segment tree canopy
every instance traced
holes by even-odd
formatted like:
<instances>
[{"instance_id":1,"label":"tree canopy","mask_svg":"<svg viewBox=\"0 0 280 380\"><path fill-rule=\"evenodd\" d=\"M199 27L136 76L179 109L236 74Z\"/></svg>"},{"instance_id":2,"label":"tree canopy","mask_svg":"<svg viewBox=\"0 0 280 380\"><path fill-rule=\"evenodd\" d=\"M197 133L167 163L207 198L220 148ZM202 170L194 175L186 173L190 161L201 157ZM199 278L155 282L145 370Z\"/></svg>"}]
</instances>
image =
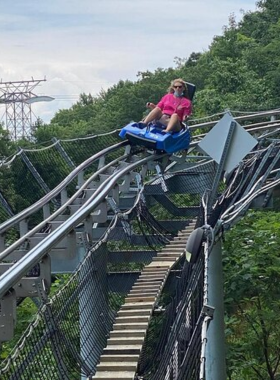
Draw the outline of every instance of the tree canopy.
<instances>
[{"instance_id":1,"label":"tree canopy","mask_svg":"<svg viewBox=\"0 0 280 380\"><path fill-rule=\"evenodd\" d=\"M110 131L121 127L132 120L141 120L145 111L146 101L157 102L166 91L171 80L177 77L181 77L197 86L197 91L194 100L193 117L200 117L224 111L226 109L245 111L254 111L277 108L280 100L280 13L279 2L275 0L258 1L256 11L244 13L242 20L238 24L233 14L229 16L228 25L224 27L222 35L214 36L208 50L204 52L193 52L186 58L176 57L172 68L159 68L153 72L139 72L136 81L122 80L107 90L102 90L96 95L81 93L79 101L69 109L62 109L55 114L49 125L39 125L34 134L34 138L39 142L52 137L74 137Z\"/></svg>"}]
</instances>

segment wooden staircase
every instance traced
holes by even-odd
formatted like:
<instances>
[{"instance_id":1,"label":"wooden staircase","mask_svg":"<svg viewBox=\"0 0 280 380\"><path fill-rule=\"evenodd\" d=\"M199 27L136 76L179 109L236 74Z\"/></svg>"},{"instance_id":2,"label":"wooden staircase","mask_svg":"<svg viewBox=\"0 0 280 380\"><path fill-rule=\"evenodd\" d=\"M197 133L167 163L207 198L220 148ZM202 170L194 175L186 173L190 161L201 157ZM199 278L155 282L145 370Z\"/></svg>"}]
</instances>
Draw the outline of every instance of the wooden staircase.
<instances>
[{"instance_id":1,"label":"wooden staircase","mask_svg":"<svg viewBox=\"0 0 280 380\"><path fill-rule=\"evenodd\" d=\"M126 298L124 303L118 313L107 343L100 358L100 362L97 366L97 371L93 379L98 380L106 379L115 380L119 379L124 380L134 380L136 370L142 347L154 307L161 292L171 269L185 252L186 243L189 236L195 226L195 222L191 222L185 229L179 232L178 236L165 247L153 260L150 264L145 267Z\"/></svg>"}]
</instances>

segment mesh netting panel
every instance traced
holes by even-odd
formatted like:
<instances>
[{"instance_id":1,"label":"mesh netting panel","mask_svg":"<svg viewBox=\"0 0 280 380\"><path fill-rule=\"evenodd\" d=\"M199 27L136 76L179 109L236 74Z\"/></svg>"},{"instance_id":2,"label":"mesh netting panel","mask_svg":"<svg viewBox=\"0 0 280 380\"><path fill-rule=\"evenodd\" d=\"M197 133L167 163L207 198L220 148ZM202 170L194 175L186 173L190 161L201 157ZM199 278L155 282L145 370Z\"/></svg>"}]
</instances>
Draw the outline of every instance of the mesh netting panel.
<instances>
[{"instance_id":1,"label":"mesh netting panel","mask_svg":"<svg viewBox=\"0 0 280 380\"><path fill-rule=\"evenodd\" d=\"M102 135L98 135L85 138L80 138L73 140L60 140L61 145L71 159L77 166L83 162L88 158L106 148L121 141L118 135L119 131L114 131L114 132ZM112 153L111 159L116 158L116 153Z\"/></svg>"},{"instance_id":2,"label":"mesh netting panel","mask_svg":"<svg viewBox=\"0 0 280 380\"><path fill-rule=\"evenodd\" d=\"M180 377L182 379L189 380L198 379L201 345L201 335L200 335L202 320L201 320L203 301L203 277L204 259L202 254L200 258L194 266L186 262L176 285L175 292L171 295L165 296L166 289L163 291L162 300L159 306L163 305L163 312L158 315L153 316L146 337L139 362L138 373L146 379L156 380L160 380L164 379L169 380Z\"/></svg>"},{"instance_id":3,"label":"mesh netting panel","mask_svg":"<svg viewBox=\"0 0 280 380\"><path fill-rule=\"evenodd\" d=\"M34 167L38 173L50 190L56 187L73 169L73 168L69 166L65 160L60 154L57 150L55 146L50 147L50 148L38 151L25 151L26 156Z\"/></svg>"},{"instance_id":4,"label":"mesh netting panel","mask_svg":"<svg viewBox=\"0 0 280 380\"><path fill-rule=\"evenodd\" d=\"M18 156L12 161L11 168L13 179L14 196L10 198L9 194L6 198L14 207L16 214L37 201L45 195L45 192L39 184L34 178L32 174L23 161L22 161L20 156Z\"/></svg>"},{"instance_id":5,"label":"mesh netting panel","mask_svg":"<svg viewBox=\"0 0 280 380\"><path fill-rule=\"evenodd\" d=\"M99 357L106 343L106 338L111 328L116 312L120 306L120 300L118 295L108 289L106 269L107 255L107 250L103 243L94 253L88 255L84 262L66 284L50 301L46 300L40 309L35 322L30 325L12 355L8 360L1 363L0 375L1 379L19 379L34 380L51 378L59 380L64 379L80 379L82 372L88 376L94 372Z\"/></svg>"},{"instance_id":6,"label":"mesh netting panel","mask_svg":"<svg viewBox=\"0 0 280 380\"><path fill-rule=\"evenodd\" d=\"M11 216L4 207L0 204L0 223L4 222L9 217Z\"/></svg>"},{"instance_id":7,"label":"mesh netting panel","mask_svg":"<svg viewBox=\"0 0 280 380\"><path fill-rule=\"evenodd\" d=\"M0 178L1 182L0 191L14 213L18 213L40 199L50 190L57 186L73 169L75 164L77 166L93 155L110 146L119 142L118 132L114 131L105 135L98 135L72 140L61 140L54 144L51 142L43 148L23 149L12 157L8 162L2 163L0 170ZM85 176L89 173L96 171L99 162L95 162L86 169ZM120 155L120 151L115 151L106 156L107 162L111 161ZM69 186L68 191L68 195L72 195L76 187L76 179ZM5 213L0 211L0 216L3 220L7 219Z\"/></svg>"},{"instance_id":8,"label":"mesh netting panel","mask_svg":"<svg viewBox=\"0 0 280 380\"><path fill-rule=\"evenodd\" d=\"M45 300L37 316L36 322L31 325L15 348L15 353L10 356L7 361L2 362L0 374L2 379L48 379L51 373L52 379L79 379L82 373L88 376L94 374L100 356L104 348L118 310L124 302L125 297L139 275L139 271L151 257L148 258L142 255L143 249L155 253L149 245L157 243L159 248L166 239L162 234L163 229L156 230L156 221L151 226L142 216L145 209L143 205L132 212L129 222L134 226L129 231L127 227L128 219L123 216L118 217L118 222L112 222L112 232L108 235L110 239L115 233L120 239L120 230L127 240L116 240L115 251L119 248L129 251L135 251L135 244L140 242L138 262L129 261L126 268L122 267L122 273L111 272L117 268L112 264L107 264L108 249L114 242L98 243L98 248L88 255L76 272L72 275L64 286L50 301ZM137 233L145 230L146 237ZM123 273L124 270L130 270L130 273ZM107 270L111 271L108 277ZM136 239L142 238L141 242Z\"/></svg>"},{"instance_id":9,"label":"mesh netting panel","mask_svg":"<svg viewBox=\"0 0 280 380\"><path fill-rule=\"evenodd\" d=\"M151 223L147 216L148 213L146 208L140 201L135 208L135 212L132 213L129 219L121 217L119 217L118 222L109 234L108 248L110 261L109 266L110 271L118 271L122 270L127 271L139 271L146 265L152 261L152 259L161 249L171 236L172 235L164 235L161 227Z\"/></svg>"}]
</instances>

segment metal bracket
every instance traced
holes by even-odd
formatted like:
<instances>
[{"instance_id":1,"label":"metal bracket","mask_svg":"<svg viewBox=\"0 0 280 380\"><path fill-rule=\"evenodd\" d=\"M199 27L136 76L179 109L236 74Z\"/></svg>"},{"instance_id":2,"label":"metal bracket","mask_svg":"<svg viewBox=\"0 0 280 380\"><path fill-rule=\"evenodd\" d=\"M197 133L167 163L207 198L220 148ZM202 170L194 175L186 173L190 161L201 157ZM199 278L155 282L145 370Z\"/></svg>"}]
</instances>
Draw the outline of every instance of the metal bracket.
<instances>
[{"instance_id":1,"label":"metal bracket","mask_svg":"<svg viewBox=\"0 0 280 380\"><path fill-rule=\"evenodd\" d=\"M211 318L212 319L214 315L215 307L213 307L209 305L205 304L207 305L203 305L202 312L205 315Z\"/></svg>"},{"instance_id":2,"label":"metal bracket","mask_svg":"<svg viewBox=\"0 0 280 380\"><path fill-rule=\"evenodd\" d=\"M16 322L16 293L12 288L0 301L0 342L8 341L12 339L14 335L14 330Z\"/></svg>"},{"instance_id":3,"label":"metal bracket","mask_svg":"<svg viewBox=\"0 0 280 380\"><path fill-rule=\"evenodd\" d=\"M48 255L44 257L39 263L40 273L37 277L33 276L27 277L23 277L14 287L15 292L17 297L38 297L37 284L38 280L40 283L43 279L48 290L51 285L51 261ZM0 275L2 274L15 264L9 263L0 263Z\"/></svg>"}]
</instances>

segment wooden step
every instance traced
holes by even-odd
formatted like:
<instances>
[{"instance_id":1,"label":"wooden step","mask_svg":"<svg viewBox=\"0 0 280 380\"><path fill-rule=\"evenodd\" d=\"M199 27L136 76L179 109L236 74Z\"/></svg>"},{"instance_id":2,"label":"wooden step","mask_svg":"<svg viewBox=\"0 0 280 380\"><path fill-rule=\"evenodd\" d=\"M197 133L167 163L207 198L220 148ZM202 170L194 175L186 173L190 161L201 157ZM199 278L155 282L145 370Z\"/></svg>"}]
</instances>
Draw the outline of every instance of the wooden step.
<instances>
[{"instance_id":1,"label":"wooden step","mask_svg":"<svg viewBox=\"0 0 280 380\"><path fill-rule=\"evenodd\" d=\"M154 261L150 263L148 267L152 269L157 268L161 268L165 270L168 270L171 266L167 264L164 262L154 262Z\"/></svg>"},{"instance_id":2,"label":"wooden step","mask_svg":"<svg viewBox=\"0 0 280 380\"><path fill-rule=\"evenodd\" d=\"M136 283L149 282L156 282L163 281L163 276L141 276L137 279Z\"/></svg>"},{"instance_id":3,"label":"wooden step","mask_svg":"<svg viewBox=\"0 0 280 380\"><path fill-rule=\"evenodd\" d=\"M134 290L137 290L142 289L144 292L146 288L147 289L154 289L154 291L158 291L158 290L163 282L165 281L163 279L162 281L150 282L150 281L147 283L143 282L139 283L135 283L131 289L130 292Z\"/></svg>"},{"instance_id":4,"label":"wooden step","mask_svg":"<svg viewBox=\"0 0 280 380\"><path fill-rule=\"evenodd\" d=\"M167 277L166 276L154 277L155 276L146 278L146 276L144 277L139 277L137 281L135 282L138 284L145 284L145 282L152 282L150 281L160 282L165 281L163 280Z\"/></svg>"},{"instance_id":5,"label":"wooden step","mask_svg":"<svg viewBox=\"0 0 280 380\"><path fill-rule=\"evenodd\" d=\"M143 302L141 303L126 303L123 305L122 306L122 310L129 309L138 309L150 307L152 308L154 304L154 302Z\"/></svg>"},{"instance_id":6,"label":"wooden step","mask_svg":"<svg viewBox=\"0 0 280 380\"><path fill-rule=\"evenodd\" d=\"M186 242L187 238L181 235L182 236L179 236L175 237L173 243L177 244L175 243L184 244L182 243L186 244Z\"/></svg>"},{"instance_id":7,"label":"wooden step","mask_svg":"<svg viewBox=\"0 0 280 380\"><path fill-rule=\"evenodd\" d=\"M137 362L139 358L139 355L102 355L100 359L101 359L100 362L111 362L109 361L116 362L123 362L121 361L128 362L128 361L135 362L135 361Z\"/></svg>"},{"instance_id":8,"label":"wooden step","mask_svg":"<svg viewBox=\"0 0 280 380\"><path fill-rule=\"evenodd\" d=\"M105 355L120 355L130 354L128 355L136 354L140 354L142 348L142 344L135 345L131 345L127 344L128 345L109 345L103 349L105 350L103 351Z\"/></svg>"},{"instance_id":9,"label":"wooden step","mask_svg":"<svg viewBox=\"0 0 280 380\"><path fill-rule=\"evenodd\" d=\"M175 248L171 247L166 247L162 249L161 252L157 253L159 254L163 252L181 252L185 250L179 247L173 247Z\"/></svg>"},{"instance_id":10,"label":"wooden step","mask_svg":"<svg viewBox=\"0 0 280 380\"><path fill-rule=\"evenodd\" d=\"M128 337L145 337L146 333L146 330L134 329L135 330L126 329L124 330L114 330L110 332L110 338Z\"/></svg>"},{"instance_id":11,"label":"wooden step","mask_svg":"<svg viewBox=\"0 0 280 380\"><path fill-rule=\"evenodd\" d=\"M129 294L136 291L142 291L144 293L152 291L157 292L160 288L163 281L159 283L155 283L151 285L142 284L138 284L131 289Z\"/></svg>"},{"instance_id":12,"label":"wooden step","mask_svg":"<svg viewBox=\"0 0 280 380\"><path fill-rule=\"evenodd\" d=\"M178 254L162 254L162 255L158 257L155 261L160 260L165 260L171 258L171 260L175 261L174 262L182 256Z\"/></svg>"},{"instance_id":13,"label":"wooden step","mask_svg":"<svg viewBox=\"0 0 280 380\"><path fill-rule=\"evenodd\" d=\"M119 317L123 316L149 316L151 313L151 308L147 308L149 309L140 309L124 310L120 309L117 313L118 318Z\"/></svg>"},{"instance_id":14,"label":"wooden step","mask_svg":"<svg viewBox=\"0 0 280 380\"><path fill-rule=\"evenodd\" d=\"M148 270L143 270L141 273L141 275L148 276L165 276L166 274L166 269L161 267L160 268L150 267L152 268L148 267L147 266ZM159 270L160 269L162 270Z\"/></svg>"},{"instance_id":15,"label":"wooden step","mask_svg":"<svg viewBox=\"0 0 280 380\"><path fill-rule=\"evenodd\" d=\"M150 317L151 316L129 316L125 317L121 316L123 317L116 317L115 322L116 323L131 323L140 322L144 323L149 321Z\"/></svg>"},{"instance_id":16,"label":"wooden step","mask_svg":"<svg viewBox=\"0 0 280 380\"><path fill-rule=\"evenodd\" d=\"M158 254L157 258L164 257L175 257L175 258L180 256L181 255L181 251L180 253L176 252L164 252L159 254Z\"/></svg>"},{"instance_id":17,"label":"wooden step","mask_svg":"<svg viewBox=\"0 0 280 380\"><path fill-rule=\"evenodd\" d=\"M138 293L139 296L144 297L144 294L147 293L153 293L153 294L149 296L152 297L157 294L162 285L163 281L154 285L146 285L136 286L132 288L129 294L130 295L135 295L135 293Z\"/></svg>"},{"instance_id":18,"label":"wooden step","mask_svg":"<svg viewBox=\"0 0 280 380\"><path fill-rule=\"evenodd\" d=\"M156 291L147 292L143 293L144 292L140 291L135 290L137 291L133 293L129 293L126 298L128 298L128 299L132 297L135 297L137 295L145 297L148 296L152 297L156 297L158 292Z\"/></svg>"},{"instance_id":19,"label":"wooden step","mask_svg":"<svg viewBox=\"0 0 280 380\"><path fill-rule=\"evenodd\" d=\"M93 378L93 380L100 380L104 379L111 380L134 380L135 374L135 372L133 371L123 371L119 372L113 371L98 371Z\"/></svg>"},{"instance_id":20,"label":"wooden step","mask_svg":"<svg viewBox=\"0 0 280 380\"><path fill-rule=\"evenodd\" d=\"M157 296L159 292L162 285L161 286L155 287L147 287L143 289L144 288L136 288L131 290L130 292L130 296L133 297L141 296L146 293L152 292L156 292L156 294Z\"/></svg>"},{"instance_id":21,"label":"wooden step","mask_svg":"<svg viewBox=\"0 0 280 380\"><path fill-rule=\"evenodd\" d=\"M193 230L191 227L190 229L183 231L179 232L178 235L180 237L186 238L190 235Z\"/></svg>"},{"instance_id":22,"label":"wooden step","mask_svg":"<svg viewBox=\"0 0 280 380\"><path fill-rule=\"evenodd\" d=\"M150 296L144 297L140 295L136 295L133 297L126 297L125 300L126 303L134 303L151 302L155 303L156 296Z\"/></svg>"},{"instance_id":23,"label":"wooden step","mask_svg":"<svg viewBox=\"0 0 280 380\"><path fill-rule=\"evenodd\" d=\"M132 289L143 288L143 289L148 287L154 287L156 288L160 286L160 284L164 281L162 280L160 281L152 281L138 282L136 281L132 287Z\"/></svg>"},{"instance_id":24,"label":"wooden step","mask_svg":"<svg viewBox=\"0 0 280 380\"><path fill-rule=\"evenodd\" d=\"M155 263L156 262L160 261L158 262L164 262L162 261L169 262L175 262L176 260L176 258L174 257L169 256L165 257L158 257L154 258ZM178 254L177 258L181 257Z\"/></svg>"},{"instance_id":25,"label":"wooden step","mask_svg":"<svg viewBox=\"0 0 280 380\"><path fill-rule=\"evenodd\" d=\"M148 327L148 321L144 322L140 322L118 323L114 324L113 328L113 332L115 330L127 330L140 328L143 329Z\"/></svg>"},{"instance_id":26,"label":"wooden step","mask_svg":"<svg viewBox=\"0 0 280 380\"><path fill-rule=\"evenodd\" d=\"M132 371L136 372L137 366L137 361L134 362L130 361L124 362L120 362L112 360L112 362L104 362L97 365L97 371L116 371L120 372L127 371Z\"/></svg>"},{"instance_id":27,"label":"wooden step","mask_svg":"<svg viewBox=\"0 0 280 380\"><path fill-rule=\"evenodd\" d=\"M109 338L107 342L107 347L115 345L142 345L144 341L144 337L121 337L115 338Z\"/></svg>"},{"instance_id":28,"label":"wooden step","mask_svg":"<svg viewBox=\"0 0 280 380\"><path fill-rule=\"evenodd\" d=\"M185 240L184 242L183 239L178 239L178 237L174 239L176 239L177 240L172 240L174 241L168 243L166 246L167 247L174 246L178 247L176 246L180 246L184 247L186 244Z\"/></svg>"},{"instance_id":29,"label":"wooden step","mask_svg":"<svg viewBox=\"0 0 280 380\"><path fill-rule=\"evenodd\" d=\"M146 287L150 285L154 285L157 286L161 283L158 281L147 281L144 283L140 283L136 282L133 286L132 289L138 288L141 287Z\"/></svg>"},{"instance_id":30,"label":"wooden step","mask_svg":"<svg viewBox=\"0 0 280 380\"><path fill-rule=\"evenodd\" d=\"M184 240L177 240L173 241L166 245L165 247L185 247L186 245L186 241Z\"/></svg>"},{"instance_id":31,"label":"wooden step","mask_svg":"<svg viewBox=\"0 0 280 380\"><path fill-rule=\"evenodd\" d=\"M165 268L163 268L160 266L154 266L150 265L153 263L150 263L149 265L145 267L146 268L142 271L142 275L143 273L152 272L154 271L158 273L165 272Z\"/></svg>"}]
</instances>

